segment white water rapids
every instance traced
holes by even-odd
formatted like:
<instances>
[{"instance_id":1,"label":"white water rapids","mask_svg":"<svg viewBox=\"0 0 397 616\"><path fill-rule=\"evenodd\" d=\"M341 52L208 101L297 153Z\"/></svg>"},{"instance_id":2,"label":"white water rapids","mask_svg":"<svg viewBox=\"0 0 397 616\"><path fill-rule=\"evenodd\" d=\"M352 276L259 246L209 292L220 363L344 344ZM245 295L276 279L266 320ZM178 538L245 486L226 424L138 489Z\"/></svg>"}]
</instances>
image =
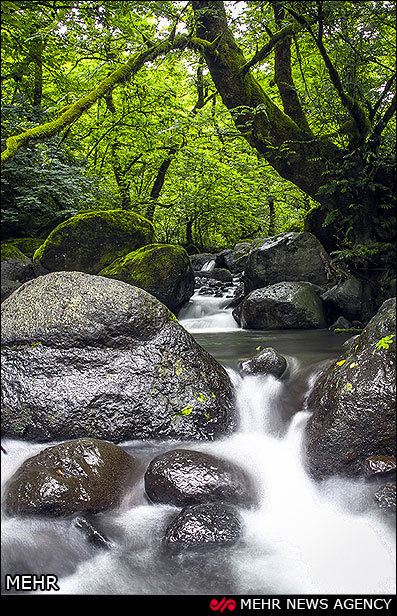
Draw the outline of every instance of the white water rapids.
<instances>
[{"instance_id":1,"label":"white water rapids","mask_svg":"<svg viewBox=\"0 0 397 616\"><path fill-rule=\"evenodd\" d=\"M390 519L371 505L365 482L333 479L318 485L305 472L301 445L308 414L303 408L286 421L281 419L288 379L277 380L272 377L248 376L243 378L229 364L228 369L236 389L240 426L233 436L214 442L130 442L121 444L128 451L148 461L159 453L178 447L204 451L232 461L248 471L257 486L259 505L251 509L239 508L244 528L242 540L236 546L197 556L191 555L170 559L160 549L160 540L169 521L179 510L170 506L148 504L144 496L143 484L115 511L97 514L98 527L113 543L112 549L104 550L89 544L79 529L68 520L2 516L3 573L48 573L57 575L61 594L140 594L395 594L395 542L394 529ZM181 323L193 333L198 331L216 345L217 337L226 332L228 344L233 344L234 336L239 345L252 334L238 329L223 299L195 296L180 317ZM2 486L24 460L44 449L43 445L8 439L2 442L9 454L2 456ZM299 372L301 360L291 355L288 359L294 373Z\"/></svg>"}]
</instances>

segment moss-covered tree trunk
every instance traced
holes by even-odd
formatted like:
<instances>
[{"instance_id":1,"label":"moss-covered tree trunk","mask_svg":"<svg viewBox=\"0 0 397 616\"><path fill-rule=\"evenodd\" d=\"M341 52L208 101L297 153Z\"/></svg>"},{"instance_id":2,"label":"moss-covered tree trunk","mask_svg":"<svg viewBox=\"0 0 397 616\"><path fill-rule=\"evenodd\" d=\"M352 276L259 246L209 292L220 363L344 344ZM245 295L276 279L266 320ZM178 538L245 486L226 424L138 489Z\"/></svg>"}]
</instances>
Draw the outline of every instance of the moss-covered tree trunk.
<instances>
[{"instance_id":1,"label":"moss-covered tree trunk","mask_svg":"<svg viewBox=\"0 0 397 616\"><path fill-rule=\"evenodd\" d=\"M356 217L357 226L353 225L352 234L357 233L356 242L368 240L372 233L369 224L359 224L368 207L368 196L363 190L361 195L359 189L349 190L319 190L333 180L340 180L340 170L345 164L347 177L354 173L358 178L363 171L364 163L358 154L348 170L344 157L346 150L338 147L327 138L313 136L294 90L290 68L290 50L291 36L285 36L276 48L276 80L283 104L283 111L276 105L249 71L249 65L228 27L227 18L223 2L211 0L194 1L192 3L196 19L198 37L213 44L204 48L204 56L213 80L225 105L230 111L237 127L247 140L279 173L282 177L292 182L308 195L331 210L338 210L340 220L349 219L351 225L352 211L349 207L352 203L360 203L362 208ZM275 10L276 19L282 16Z\"/></svg>"}]
</instances>

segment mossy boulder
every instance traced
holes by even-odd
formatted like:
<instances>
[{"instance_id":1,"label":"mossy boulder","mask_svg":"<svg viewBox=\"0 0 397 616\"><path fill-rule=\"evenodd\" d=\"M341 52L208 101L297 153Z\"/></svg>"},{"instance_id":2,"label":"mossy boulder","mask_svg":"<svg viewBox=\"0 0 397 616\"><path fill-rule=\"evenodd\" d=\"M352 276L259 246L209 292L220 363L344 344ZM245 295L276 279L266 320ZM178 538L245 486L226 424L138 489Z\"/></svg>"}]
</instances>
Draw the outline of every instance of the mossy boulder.
<instances>
[{"instance_id":1,"label":"mossy boulder","mask_svg":"<svg viewBox=\"0 0 397 616\"><path fill-rule=\"evenodd\" d=\"M153 295L175 313L188 301L194 292L194 272L187 252L180 246L164 244L151 244L143 247L115 261L110 265L99 272L99 275L123 281L143 289Z\"/></svg>"},{"instance_id":2,"label":"mossy boulder","mask_svg":"<svg viewBox=\"0 0 397 616\"><path fill-rule=\"evenodd\" d=\"M155 232L152 223L134 212L125 211L121 210L93 211L83 212L70 218L56 227L34 254L33 261L36 274L40 275L55 271L78 271L96 274L115 260L145 245L153 243L155 239Z\"/></svg>"},{"instance_id":3,"label":"mossy boulder","mask_svg":"<svg viewBox=\"0 0 397 616\"><path fill-rule=\"evenodd\" d=\"M365 475L368 456L394 456L396 445L395 419L396 383L395 379L396 363L396 340L395 336L396 320L396 299L390 299L385 302L360 335L354 338L347 351L320 374L307 400L308 410L312 412L306 427L305 446L309 471L315 478L320 479L332 475L350 476Z\"/></svg>"},{"instance_id":4,"label":"mossy boulder","mask_svg":"<svg viewBox=\"0 0 397 616\"><path fill-rule=\"evenodd\" d=\"M7 240L5 243L11 246L14 246L20 250L23 254L32 259L35 252L41 245L43 242L43 238L18 238L14 239ZM2 246L4 243L2 241Z\"/></svg>"},{"instance_id":5,"label":"mossy boulder","mask_svg":"<svg viewBox=\"0 0 397 616\"><path fill-rule=\"evenodd\" d=\"M55 272L33 279L20 287L2 303L2 434L28 440L49 441L83 437L89 437L118 442L133 439L211 439L231 432L236 424L233 390L227 371L194 340L166 307L153 296L141 289L120 281L78 272Z\"/></svg>"},{"instance_id":6,"label":"mossy boulder","mask_svg":"<svg viewBox=\"0 0 397 616\"><path fill-rule=\"evenodd\" d=\"M81 438L49 447L24 462L6 484L5 493L5 505L8 512L12 514L62 516L77 513L94 513L117 506L126 492L138 477L139 464L120 447L114 444L90 438Z\"/></svg>"}]
</instances>

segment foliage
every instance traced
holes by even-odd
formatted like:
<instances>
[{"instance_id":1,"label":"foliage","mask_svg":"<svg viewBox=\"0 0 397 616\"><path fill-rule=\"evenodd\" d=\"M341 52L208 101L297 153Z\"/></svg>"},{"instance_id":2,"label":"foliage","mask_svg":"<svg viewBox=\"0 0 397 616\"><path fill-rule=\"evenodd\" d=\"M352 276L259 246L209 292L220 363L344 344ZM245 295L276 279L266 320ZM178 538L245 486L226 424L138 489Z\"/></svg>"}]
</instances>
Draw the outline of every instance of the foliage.
<instances>
[{"instance_id":1,"label":"foliage","mask_svg":"<svg viewBox=\"0 0 397 616\"><path fill-rule=\"evenodd\" d=\"M390 266L381 244L393 242L395 230L394 204L395 66L395 2L246 1L242 2L110 1L57 2L2 1L2 139L19 134L65 116L58 135L42 141L30 141L5 165L2 179L3 233L8 236L37 234L47 223L84 209L123 207L153 218L160 241L178 243L201 250L219 250L247 238L303 228L305 216L314 206L324 209L323 226L335 235L337 258L357 267ZM66 113L101 85L104 89L68 123ZM217 62L231 70L230 80L217 74ZM221 34L213 42L209 31L221 24ZM107 78L120 70L119 78L106 88Z\"/></svg>"},{"instance_id":2,"label":"foliage","mask_svg":"<svg viewBox=\"0 0 397 616\"><path fill-rule=\"evenodd\" d=\"M43 231L45 236L49 233L48 226L52 228L62 221L83 209L97 209L111 203L109 196L104 193L86 173L83 162L72 153L73 143L59 147L59 140L55 138L44 143L29 147L25 151L19 152L3 171L1 179L2 227L2 237L37 237ZM21 121L34 125L38 123L42 114L30 106L23 100L17 99L13 105L4 105L2 115L2 124L4 132L13 132Z\"/></svg>"}]
</instances>

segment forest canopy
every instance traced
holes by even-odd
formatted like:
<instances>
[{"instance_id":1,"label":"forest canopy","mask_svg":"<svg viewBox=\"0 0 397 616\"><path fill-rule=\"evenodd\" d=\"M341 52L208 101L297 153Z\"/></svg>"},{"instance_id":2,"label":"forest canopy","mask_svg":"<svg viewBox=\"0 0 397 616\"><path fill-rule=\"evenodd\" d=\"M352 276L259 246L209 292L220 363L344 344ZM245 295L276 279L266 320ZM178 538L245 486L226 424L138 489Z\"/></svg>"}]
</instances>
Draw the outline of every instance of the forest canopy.
<instances>
[{"instance_id":1,"label":"forest canopy","mask_svg":"<svg viewBox=\"0 0 397 616\"><path fill-rule=\"evenodd\" d=\"M160 241L179 244L196 251L216 251L232 245L240 240L307 228L324 240L327 250L359 266L379 268L390 265L390 248L395 240L394 181L395 101L395 2L355 1L200 1L66 1L2 2L2 237L44 236L62 220L82 210L121 208L138 212L153 221Z\"/></svg>"}]
</instances>

